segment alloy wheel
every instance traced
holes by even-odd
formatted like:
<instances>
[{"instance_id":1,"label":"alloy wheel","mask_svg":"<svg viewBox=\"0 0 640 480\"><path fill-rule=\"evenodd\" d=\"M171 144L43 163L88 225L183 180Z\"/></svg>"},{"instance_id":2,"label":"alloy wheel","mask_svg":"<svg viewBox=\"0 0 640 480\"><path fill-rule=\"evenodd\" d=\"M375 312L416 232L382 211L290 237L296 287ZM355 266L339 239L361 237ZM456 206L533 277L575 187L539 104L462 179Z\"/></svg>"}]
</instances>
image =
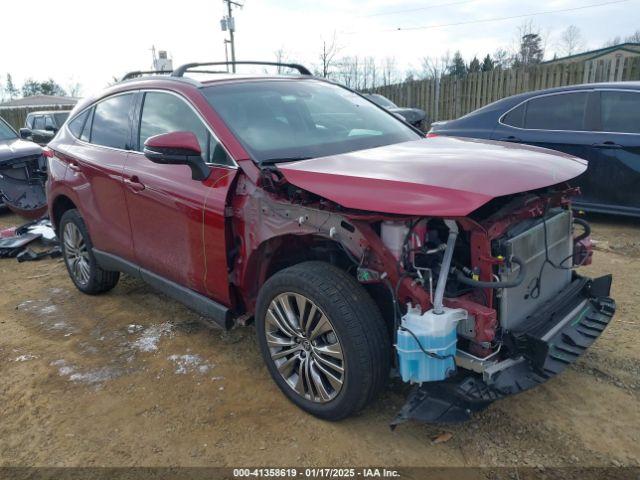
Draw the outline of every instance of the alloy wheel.
<instances>
[{"instance_id":1,"label":"alloy wheel","mask_svg":"<svg viewBox=\"0 0 640 480\"><path fill-rule=\"evenodd\" d=\"M65 225L63 233L63 239L65 259L70 272L76 281L82 285L88 285L90 277L90 267L89 254L85 240L80 230L75 224L70 222Z\"/></svg>"},{"instance_id":2,"label":"alloy wheel","mask_svg":"<svg viewBox=\"0 0 640 480\"><path fill-rule=\"evenodd\" d=\"M302 294L288 292L279 295L272 300L267 311L265 321L265 331L267 346L278 371L287 384L300 396L317 403L326 403L335 398L341 391L345 377L345 364L343 352L339 339L330 320L312 301Z\"/></svg>"}]
</instances>

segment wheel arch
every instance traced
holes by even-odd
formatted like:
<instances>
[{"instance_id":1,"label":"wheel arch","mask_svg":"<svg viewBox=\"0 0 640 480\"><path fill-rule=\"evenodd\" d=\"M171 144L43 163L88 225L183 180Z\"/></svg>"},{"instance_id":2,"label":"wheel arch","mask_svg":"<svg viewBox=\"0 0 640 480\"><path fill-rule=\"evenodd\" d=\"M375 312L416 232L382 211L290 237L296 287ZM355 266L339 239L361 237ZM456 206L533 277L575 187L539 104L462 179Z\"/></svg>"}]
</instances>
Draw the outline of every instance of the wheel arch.
<instances>
[{"instance_id":1,"label":"wheel arch","mask_svg":"<svg viewBox=\"0 0 640 480\"><path fill-rule=\"evenodd\" d=\"M272 237L260 243L258 247L253 250L248 258L242 279L236 287L236 302L242 305L244 311L251 314L255 313L255 303L261 288L267 280L280 271L298 264L310 261L321 261L335 266L356 278L357 271L354 259L338 241L320 235L310 234L304 235L284 234ZM382 284L369 284L363 286L379 308L385 320L391 328L393 324L393 303L387 287Z\"/></svg>"},{"instance_id":2,"label":"wheel arch","mask_svg":"<svg viewBox=\"0 0 640 480\"><path fill-rule=\"evenodd\" d=\"M351 262L338 242L331 240L319 235L298 235L289 233L271 237L263 241L250 252L245 265L236 284L238 300L243 304L245 311L253 313L259 290L266 281L276 273L284 269L303 262L315 260L326 261L346 270Z\"/></svg>"},{"instance_id":3,"label":"wheel arch","mask_svg":"<svg viewBox=\"0 0 640 480\"><path fill-rule=\"evenodd\" d=\"M52 201L51 206L51 211L50 220L55 231L58 236L59 234L59 226L60 220L66 211L73 209L77 209L76 205L71 198L64 194L60 194Z\"/></svg>"}]
</instances>

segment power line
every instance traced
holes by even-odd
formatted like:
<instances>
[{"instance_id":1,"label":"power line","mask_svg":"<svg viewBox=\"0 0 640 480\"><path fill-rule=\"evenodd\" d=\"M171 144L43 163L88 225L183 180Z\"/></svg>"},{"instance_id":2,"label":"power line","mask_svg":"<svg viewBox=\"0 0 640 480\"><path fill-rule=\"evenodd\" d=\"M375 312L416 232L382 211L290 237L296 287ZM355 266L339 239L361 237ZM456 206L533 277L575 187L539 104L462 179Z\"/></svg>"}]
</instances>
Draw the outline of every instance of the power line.
<instances>
[{"instance_id":1,"label":"power line","mask_svg":"<svg viewBox=\"0 0 640 480\"><path fill-rule=\"evenodd\" d=\"M462 1L430 5L422 7L407 9L391 11L392 12L384 12L357 16L356 18L365 18L381 16L392 15L432 9L436 8L459 5L471 3L478 0L466 0Z\"/></svg>"},{"instance_id":2,"label":"power line","mask_svg":"<svg viewBox=\"0 0 640 480\"><path fill-rule=\"evenodd\" d=\"M526 14L475 20L457 22L453 23L432 25L403 28L399 27L392 29L379 30L379 32L386 32L409 31L432 29L466 25L508 20L543 15L568 12L582 10L610 5L630 2L632 0L614 0L616 1L611 1L577 7L553 10L542 11ZM363 32L345 32L345 34L357 34Z\"/></svg>"}]
</instances>

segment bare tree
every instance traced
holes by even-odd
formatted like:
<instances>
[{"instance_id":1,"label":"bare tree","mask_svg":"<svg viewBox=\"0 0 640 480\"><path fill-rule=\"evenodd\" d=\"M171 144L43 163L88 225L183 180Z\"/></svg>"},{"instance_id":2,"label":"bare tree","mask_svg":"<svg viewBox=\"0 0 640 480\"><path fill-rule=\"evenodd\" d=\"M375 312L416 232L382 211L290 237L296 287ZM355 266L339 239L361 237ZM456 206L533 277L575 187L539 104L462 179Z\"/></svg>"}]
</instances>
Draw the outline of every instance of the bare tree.
<instances>
[{"instance_id":1,"label":"bare tree","mask_svg":"<svg viewBox=\"0 0 640 480\"><path fill-rule=\"evenodd\" d=\"M69 96L79 98L82 93L82 85L78 82L71 80L67 85L66 91L68 92Z\"/></svg>"},{"instance_id":2,"label":"bare tree","mask_svg":"<svg viewBox=\"0 0 640 480\"><path fill-rule=\"evenodd\" d=\"M362 74L362 90L366 90L371 89L377 87L378 81L376 59L370 56L363 59L362 66L363 71Z\"/></svg>"},{"instance_id":3,"label":"bare tree","mask_svg":"<svg viewBox=\"0 0 640 480\"><path fill-rule=\"evenodd\" d=\"M357 56L353 57L348 56L340 58L336 62L337 71L333 74L338 77L338 81L349 88L358 89L359 87L358 83L359 71L358 73L359 65L359 60Z\"/></svg>"},{"instance_id":4,"label":"bare tree","mask_svg":"<svg viewBox=\"0 0 640 480\"><path fill-rule=\"evenodd\" d=\"M492 57L494 64L495 68L506 69L510 67L513 60L513 56L504 48L498 48L495 52Z\"/></svg>"},{"instance_id":5,"label":"bare tree","mask_svg":"<svg viewBox=\"0 0 640 480\"><path fill-rule=\"evenodd\" d=\"M558 46L559 53L565 56L571 56L583 50L585 43L580 29L574 25L570 25L562 32Z\"/></svg>"},{"instance_id":6,"label":"bare tree","mask_svg":"<svg viewBox=\"0 0 640 480\"><path fill-rule=\"evenodd\" d=\"M430 79L439 78L449 71L451 66L451 57L450 52L448 52L439 58L429 57L423 57L421 64L421 72L420 76L423 78Z\"/></svg>"},{"instance_id":7,"label":"bare tree","mask_svg":"<svg viewBox=\"0 0 640 480\"><path fill-rule=\"evenodd\" d=\"M620 36L616 36L606 41L603 45L603 47L609 47L617 45L621 43L622 43L622 39Z\"/></svg>"},{"instance_id":8,"label":"bare tree","mask_svg":"<svg viewBox=\"0 0 640 480\"><path fill-rule=\"evenodd\" d=\"M336 41L336 35L334 31L331 41L329 42L323 39L322 41L323 45L322 47L322 51L319 57L321 64L321 75L325 78L329 77L333 68L335 64L336 57L340 50L340 48Z\"/></svg>"},{"instance_id":9,"label":"bare tree","mask_svg":"<svg viewBox=\"0 0 640 480\"><path fill-rule=\"evenodd\" d=\"M287 63L288 61L288 56L286 51L283 46L278 49L278 50L274 51L275 61L277 63ZM277 73L279 74L283 73L284 68L286 67L277 66Z\"/></svg>"},{"instance_id":10,"label":"bare tree","mask_svg":"<svg viewBox=\"0 0 640 480\"><path fill-rule=\"evenodd\" d=\"M626 42L639 43L640 43L640 29L638 30L637 30L631 35L626 37L625 40Z\"/></svg>"},{"instance_id":11,"label":"bare tree","mask_svg":"<svg viewBox=\"0 0 640 480\"><path fill-rule=\"evenodd\" d=\"M398 73L396 61L395 57L386 57L382 63L382 84L386 86L398 82Z\"/></svg>"}]
</instances>

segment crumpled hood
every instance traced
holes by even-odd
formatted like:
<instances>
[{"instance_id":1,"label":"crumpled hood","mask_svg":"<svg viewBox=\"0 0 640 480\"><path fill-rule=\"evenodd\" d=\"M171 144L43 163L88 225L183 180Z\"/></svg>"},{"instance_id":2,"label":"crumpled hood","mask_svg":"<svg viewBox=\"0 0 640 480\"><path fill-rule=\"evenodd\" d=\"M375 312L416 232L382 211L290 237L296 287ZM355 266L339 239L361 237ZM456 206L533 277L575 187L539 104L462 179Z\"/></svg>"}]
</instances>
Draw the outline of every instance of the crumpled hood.
<instances>
[{"instance_id":1,"label":"crumpled hood","mask_svg":"<svg viewBox=\"0 0 640 480\"><path fill-rule=\"evenodd\" d=\"M586 161L550 150L508 143L451 137L435 137L365 150L277 165L288 182L348 208L385 213L425 216L466 216L495 197L533 190L567 181L583 173L587 167Z\"/></svg>"},{"instance_id":2,"label":"crumpled hood","mask_svg":"<svg viewBox=\"0 0 640 480\"><path fill-rule=\"evenodd\" d=\"M36 155L40 155L43 150L40 146L35 143L18 139L13 139L6 141L0 141L0 166L4 161L8 160Z\"/></svg>"}]
</instances>

